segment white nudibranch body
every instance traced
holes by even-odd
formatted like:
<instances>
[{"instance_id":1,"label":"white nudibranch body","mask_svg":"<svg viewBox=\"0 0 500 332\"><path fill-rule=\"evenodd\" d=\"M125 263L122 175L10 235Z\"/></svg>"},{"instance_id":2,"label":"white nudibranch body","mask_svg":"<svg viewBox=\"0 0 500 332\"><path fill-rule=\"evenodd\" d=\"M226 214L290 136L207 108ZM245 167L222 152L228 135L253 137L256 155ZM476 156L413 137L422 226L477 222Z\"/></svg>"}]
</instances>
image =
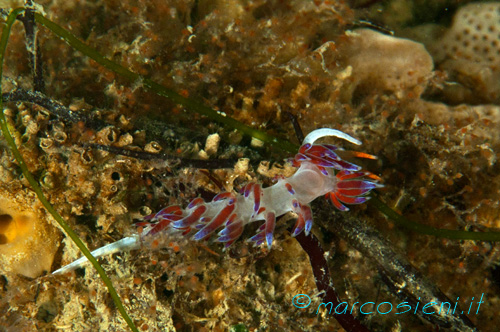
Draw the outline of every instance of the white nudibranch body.
<instances>
[{"instance_id":1,"label":"white nudibranch body","mask_svg":"<svg viewBox=\"0 0 500 332\"><path fill-rule=\"evenodd\" d=\"M155 242L158 247L159 240L179 235L185 238L191 236L194 241L209 239L218 229L216 241L224 243L226 248L241 236L245 225L257 221L264 221L254 236L249 239L257 245L265 243L271 249L276 218L289 212L296 212L297 220L292 235L295 236L304 231L307 236L311 230L313 219L309 203L320 196L326 195L337 209L344 211L349 210L344 204L359 204L369 200L368 194L372 189L383 186L377 182L380 178L366 171L361 171L361 167L341 159L335 152L340 149L330 144L313 144L318 139L327 136L332 136L346 140L354 144L361 145L360 141L338 130L327 128L323 128L314 131L307 135L299 151L291 161L292 165L299 168L291 177L279 179L274 185L263 189L259 183L248 183L239 193L225 192L219 194L209 203L198 197L191 201L185 209L176 205L167 207L156 213L146 217L137 225L142 227L142 233L122 239L93 251L93 256L97 257L123 251L137 249L144 244ZM88 260L83 257L57 270L52 274L60 274L79 268ZM374 159L376 157L358 152L357 157Z\"/></svg>"}]
</instances>

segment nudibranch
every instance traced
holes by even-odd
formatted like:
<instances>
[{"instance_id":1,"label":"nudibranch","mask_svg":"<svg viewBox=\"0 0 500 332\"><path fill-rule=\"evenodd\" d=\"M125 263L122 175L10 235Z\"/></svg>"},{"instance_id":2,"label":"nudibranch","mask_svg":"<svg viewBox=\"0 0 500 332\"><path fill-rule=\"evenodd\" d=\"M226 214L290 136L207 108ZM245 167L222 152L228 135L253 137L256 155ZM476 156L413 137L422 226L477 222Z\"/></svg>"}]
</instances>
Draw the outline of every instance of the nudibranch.
<instances>
[{"instance_id":1,"label":"nudibranch","mask_svg":"<svg viewBox=\"0 0 500 332\"><path fill-rule=\"evenodd\" d=\"M97 257L127 250L137 249L144 245L153 243L152 247L158 247L169 239L180 237L197 241L205 240L216 234L216 241L223 243L227 247L240 237L246 225L256 221L264 221L258 229L257 234L249 239L256 245L266 244L271 249L276 218L290 212L297 214L297 219L292 236L296 236L302 232L308 235L313 223L312 213L309 203L320 196L326 196L338 210L345 211L349 209L343 204L358 204L366 202L369 198L368 194L371 190L383 186L378 182L379 178L372 173L362 170L360 166L344 160L336 153L341 148L328 144L314 144L318 139L329 136L336 137L357 145L361 145L360 141L338 130L328 128L316 129L306 136L298 152L290 162L297 170L292 176L280 179L271 186L264 188L258 183L250 183L244 186L240 193L224 192L217 195L209 203L200 198L195 198L184 208L177 205L169 206L137 223L142 231L135 235L127 237L93 251L92 256ZM53 274L65 273L81 266L87 259L83 257L57 270ZM354 156L375 159L372 155L357 152Z\"/></svg>"}]
</instances>

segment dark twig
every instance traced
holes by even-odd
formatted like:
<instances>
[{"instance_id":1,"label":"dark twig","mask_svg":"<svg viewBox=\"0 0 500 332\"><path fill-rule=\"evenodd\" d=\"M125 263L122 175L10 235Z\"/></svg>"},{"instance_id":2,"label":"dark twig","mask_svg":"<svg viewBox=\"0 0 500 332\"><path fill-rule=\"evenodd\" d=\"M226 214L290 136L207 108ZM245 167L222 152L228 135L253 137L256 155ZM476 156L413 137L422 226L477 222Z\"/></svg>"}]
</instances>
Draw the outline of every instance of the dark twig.
<instances>
[{"instance_id":1,"label":"dark twig","mask_svg":"<svg viewBox=\"0 0 500 332\"><path fill-rule=\"evenodd\" d=\"M393 36L395 35L394 31L390 29L379 24L374 23L366 20L357 20L353 22L352 26L349 26L349 29L363 28L367 28L378 31L379 32L388 35Z\"/></svg>"},{"instance_id":2,"label":"dark twig","mask_svg":"<svg viewBox=\"0 0 500 332\"><path fill-rule=\"evenodd\" d=\"M304 139L304 135L300 125L298 121L297 117L290 112L285 112L292 124L297 138L299 142L299 145Z\"/></svg>"},{"instance_id":3,"label":"dark twig","mask_svg":"<svg viewBox=\"0 0 500 332\"><path fill-rule=\"evenodd\" d=\"M210 169L233 168L238 159L216 159L206 160L182 158L163 153L152 153L144 151L134 150L92 143L83 143L82 146L110 152L114 154L121 155L143 160L157 161L163 163L168 160L172 161L176 167L190 167L204 169Z\"/></svg>"},{"instance_id":4,"label":"dark twig","mask_svg":"<svg viewBox=\"0 0 500 332\"><path fill-rule=\"evenodd\" d=\"M336 308L341 303L338 294L332 285L328 265L325 257L325 253L316 237L312 234L306 236L303 231L296 238L302 248L307 254L309 257L318 290L323 293L322 301L325 303L332 302L332 308ZM347 312L339 314L332 312L332 313L341 326L348 332L369 332L369 330L358 320L351 314Z\"/></svg>"},{"instance_id":5,"label":"dark twig","mask_svg":"<svg viewBox=\"0 0 500 332\"><path fill-rule=\"evenodd\" d=\"M10 92L2 94L2 98L4 102L27 102L36 104L45 108L52 114L64 120L75 123L81 121L85 122L86 125L94 127L104 126L106 123L88 116L84 116L82 113L74 112L70 109L59 102L52 99L40 92L21 89L18 88Z\"/></svg>"},{"instance_id":6,"label":"dark twig","mask_svg":"<svg viewBox=\"0 0 500 332\"><path fill-rule=\"evenodd\" d=\"M30 55L29 58L32 69L33 77L33 87L35 91L43 92L45 89L45 83L43 78L43 74L42 61L39 43L37 36L37 28L34 15L35 11L33 1L28 0L24 3L26 8L23 15L19 16L18 19L23 23L25 31L26 37L26 46L27 50Z\"/></svg>"},{"instance_id":7,"label":"dark twig","mask_svg":"<svg viewBox=\"0 0 500 332\"><path fill-rule=\"evenodd\" d=\"M444 303L453 303L433 283L428 280L407 260L405 256L393 249L393 244L388 241L376 230L351 216L337 214L335 222L328 223L327 228L347 241L371 261L375 263L388 287L398 297L405 300L414 305L419 301L421 305L415 312L422 318L441 327L450 328L455 331L470 332L477 331L474 325L465 314L461 314L462 310L457 307L456 314L450 314L445 310L448 306ZM433 302L437 305L428 308L427 312L436 311L432 315L424 314L422 310L423 304ZM438 313L441 304L444 309Z\"/></svg>"}]
</instances>

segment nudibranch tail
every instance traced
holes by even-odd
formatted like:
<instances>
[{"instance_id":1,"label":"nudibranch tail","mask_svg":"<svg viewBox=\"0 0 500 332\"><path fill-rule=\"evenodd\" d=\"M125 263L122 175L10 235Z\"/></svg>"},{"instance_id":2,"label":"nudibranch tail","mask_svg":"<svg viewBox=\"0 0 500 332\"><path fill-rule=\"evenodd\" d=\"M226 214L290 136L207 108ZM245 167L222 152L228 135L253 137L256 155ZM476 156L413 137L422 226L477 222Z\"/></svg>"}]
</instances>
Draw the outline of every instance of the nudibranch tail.
<instances>
[{"instance_id":1,"label":"nudibranch tail","mask_svg":"<svg viewBox=\"0 0 500 332\"><path fill-rule=\"evenodd\" d=\"M96 258L106 255L109 255L114 253L132 250L140 248L140 241L139 236L135 236L127 237L99 248L90 253ZM81 267L89 260L84 256L69 264L64 266L57 270L52 273L54 275L66 273Z\"/></svg>"},{"instance_id":2,"label":"nudibranch tail","mask_svg":"<svg viewBox=\"0 0 500 332\"><path fill-rule=\"evenodd\" d=\"M123 239L95 251L97 255L138 248L142 244L157 248L175 237L190 238L195 241L207 240L215 234L217 242L224 243L225 249L241 236L246 225L258 221L263 221L256 234L248 240L257 245L266 244L268 248L272 247L277 218L289 212L297 214L297 220L291 236L296 236L303 232L307 235L311 232L313 221L312 213L309 203L320 196L326 196L336 208L342 211L348 210L345 204L361 204L369 199L368 194L372 190L383 186L377 182L381 179L357 165L342 159L337 152L342 149L330 144L315 144L316 140L324 137L331 136L343 139L354 144L361 145L360 141L338 130L327 128L323 128L314 131L307 135L297 154L290 160L292 165L299 169L289 178L280 177L274 185L264 188L259 183L250 183L244 186L239 193L225 192L216 195L209 203L200 198L193 199L186 208L176 205L167 207L154 214L145 217L143 221L136 224L141 227L140 235ZM84 259L75 262L57 271L61 273L81 266ZM371 154L355 153L357 157L376 159Z\"/></svg>"}]
</instances>

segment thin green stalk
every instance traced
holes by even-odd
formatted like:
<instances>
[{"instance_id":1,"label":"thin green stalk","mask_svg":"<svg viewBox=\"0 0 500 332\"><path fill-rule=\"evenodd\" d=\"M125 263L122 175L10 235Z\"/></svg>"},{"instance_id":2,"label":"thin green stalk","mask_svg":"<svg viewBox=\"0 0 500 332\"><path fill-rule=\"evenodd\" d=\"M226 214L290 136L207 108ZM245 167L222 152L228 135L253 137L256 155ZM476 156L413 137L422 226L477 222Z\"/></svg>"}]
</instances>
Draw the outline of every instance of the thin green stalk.
<instances>
[{"instance_id":1,"label":"thin green stalk","mask_svg":"<svg viewBox=\"0 0 500 332\"><path fill-rule=\"evenodd\" d=\"M500 241L500 232L475 232L455 230L441 229L436 228L411 221L396 212L372 194L371 200L369 202L396 224L403 227L422 234L432 235L437 237L450 239L463 240L490 241Z\"/></svg>"},{"instance_id":2,"label":"thin green stalk","mask_svg":"<svg viewBox=\"0 0 500 332\"><path fill-rule=\"evenodd\" d=\"M140 82L146 88L168 99L177 104L181 105L191 112L206 116L211 119L227 126L238 130L245 134L249 135L262 141L273 145L283 150L294 153L298 150L296 145L284 140L271 136L266 133L247 126L236 120L230 117L223 115L207 106L194 100L183 97L177 93L153 81L133 72L101 55L101 54L81 41L75 36L55 23L38 13L35 13L35 20L49 29L71 46L89 57L106 68L128 79L132 82Z\"/></svg>"},{"instance_id":3,"label":"thin green stalk","mask_svg":"<svg viewBox=\"0 0 500 332\"><path fill-rule=\"evenodd\" d=\"M0 99L0 125L2 133L22 171L24 176L30 184L35 192L38 198L44 206L88 259L94 267L107 287L109 292L119 311L128 324L132 331L138 331L131 319L126 312L124 307L119 297L110 280L103 269L84 244L45 197L40 187L29 171L10 133L5 116L3 112L3 105L1 97ZM1 81L3 73L3 66L6 49L12 25L16 19L24 10L24 8L16 8L10 13L3 29L0 41L0 97L2 94L2 88Z\"/></svg>"}]
</instances>

